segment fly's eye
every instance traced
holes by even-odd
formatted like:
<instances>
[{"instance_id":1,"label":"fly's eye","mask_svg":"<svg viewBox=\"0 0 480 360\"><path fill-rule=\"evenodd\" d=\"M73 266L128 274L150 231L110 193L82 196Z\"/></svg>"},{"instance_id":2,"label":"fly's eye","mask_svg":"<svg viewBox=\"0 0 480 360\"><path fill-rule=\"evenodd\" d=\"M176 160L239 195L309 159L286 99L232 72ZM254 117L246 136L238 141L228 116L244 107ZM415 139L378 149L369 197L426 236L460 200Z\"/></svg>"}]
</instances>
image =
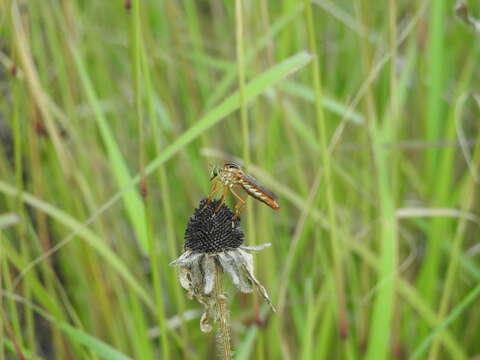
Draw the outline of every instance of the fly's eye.
<instances>
[{"instance_id":1,"label":"fly's eye","mask_svg":"<svg viewBox=\"0 0 480 360\"><path fill-rule=\"evenodd\" d=\"M210 180L213 180L218 174L219 170L217 166L214 166L211 171L211 175Z\"/></svg>"},{"instance_id":2,"label":"fly's eye","mask_svg":"<svg viewBox=\"0 0 480 360\"><path fill-rule=\"evenodd\" d=\"M226 163L225 166L229 169L240 169L240 168L239 164L232 162L228 162L230 163Z\"/></svg>"}]
</instances>

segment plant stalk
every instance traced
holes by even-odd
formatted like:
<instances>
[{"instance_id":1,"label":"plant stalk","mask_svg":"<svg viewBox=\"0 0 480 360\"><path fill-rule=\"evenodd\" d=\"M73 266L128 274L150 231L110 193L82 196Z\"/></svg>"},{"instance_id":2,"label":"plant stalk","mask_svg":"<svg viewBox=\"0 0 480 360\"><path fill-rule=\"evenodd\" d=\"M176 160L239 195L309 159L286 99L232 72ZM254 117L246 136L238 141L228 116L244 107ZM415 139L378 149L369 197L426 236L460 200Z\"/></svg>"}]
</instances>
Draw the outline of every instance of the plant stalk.
<instances>
[{"instance_id":1,"label":"plant stalk","mask_svg":"<svg viewBox=\"0 0 480 360\"><path fill-rule=\"evenodd\" d=\"M215 261L215 291L214 295L216 303L217 308L218 334L218 341L219 349L221 353L223 359L228 360L232 360L232 355L230 341L230 335L228 313L226 301L226 298L224 294L223 283L223 272L221 266Z\"/></svg>"}]
</instances>

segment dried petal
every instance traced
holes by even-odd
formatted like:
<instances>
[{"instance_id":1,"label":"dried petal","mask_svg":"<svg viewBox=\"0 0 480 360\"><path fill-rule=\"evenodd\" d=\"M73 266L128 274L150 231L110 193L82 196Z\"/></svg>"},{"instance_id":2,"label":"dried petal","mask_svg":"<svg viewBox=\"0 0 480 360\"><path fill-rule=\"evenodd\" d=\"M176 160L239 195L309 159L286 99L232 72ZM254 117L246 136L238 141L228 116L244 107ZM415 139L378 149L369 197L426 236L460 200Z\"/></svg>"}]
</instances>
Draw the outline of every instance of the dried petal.
<instances>
[{"instance_id":1,"label":"dried petal","mask_svg":"<svg viewBox=\"0 0 480 360\"><path fill-rule=\"evenodd\" d=\"M189 250L187 250L177 259L173 261L168 265L173 266L190 266L191 263L196 260L196 258L201 254L196 254Z\"/></svg>"},{"instance_id":2,"label":"dried petal","mask_svg":"<svg viewBox=\"0 0 480 360\"><path fill-rule=\"evenodd\" d=\"M223 269L229 274L232 279L233 284L243 293L249 293L253 291L245 278L242 273L241 264L237 264L233 256L228 252L218 253L218 258Z\"/></svg>"},{"instance_id":3,"label":"dried petal","mask_svg":"<svg viewBox=\"0 0 480 360\"><path fill-rule=\"evenodd\" d=\"M212 293L214 287L215 279L215 263L214 258L208 255L203 256L202 267L204 279L204 285L203 294L208 295Z\"/></svg>"},{"instance_id":4,"label":"dried petal","mask_svg":"<svg viewBox=\"0 0 480 360\"><path fill-rule=\"evenodd\" d=\"M261 294L264 299L269 305L272 311L277 312L271 301L265 288L261 284L255 277L253 271L253 256L241 250L238 250L240 257L244 259L243 263L243 267L248 275L249 280L253 282L256 287L257 291Z\"/></svg>"},{"instance_id":5,"label":"dried petal","mask_svg":"<svg viewBox=\"0 0 480 360\"><path fill-rule=\"evenodd\" d=\"M203 273L201 267L201 263L203 259L204 255L205 254L201 254L202 256L196 261L191 264L190 271L192 287L193 293L194 291L194 296L198 296L202 294L203 292L203 286L204 282Z\"/></svg>"},{"instance_id":6,"label":"dried petal","mask_svg":"<svg viewBox=\"0 0 480 360\"><path fill-rule=\"evenodd\" d=\"M271 243L267 243L256 246L240 246L240 249L250 251L260 251L266 248L271 246Z\"/></svg>"},{"instance_id":7,"label":"dried petal","mask_svg":"<svg viewBox=\"0 0 480 360\"><path fill-rule=\"evenodd\" d=\"M207 312L204 312L201 317L200 322L200 327L201 331L207 333L211 331L212 330L212 326L210 323L209 317Z\"/></svg>"},{"instance_id":8,"label":"dried petal","mask_svg":"<svg viewBox=\"0 0 480 360\"><path fill-rule=\"evenodd\" d=\"M188 268L184 267L180 267L178 271L178 275L181 286L186 290L190 292L192 287L191 280L190 270Z\"/></svg>"},{"instance_id":9,"label":"dried petal","mask_svg":"<svg viewBox=\"0 0 480 360\"><path fill-rule=\"evenodd\" d=\"M237 255L239 259L238 262L245 265L248 269L249 272L253 273L254 269L253 260L253 256L245 251L241 250L238 250Z\"/></svg>"}]
</instances>

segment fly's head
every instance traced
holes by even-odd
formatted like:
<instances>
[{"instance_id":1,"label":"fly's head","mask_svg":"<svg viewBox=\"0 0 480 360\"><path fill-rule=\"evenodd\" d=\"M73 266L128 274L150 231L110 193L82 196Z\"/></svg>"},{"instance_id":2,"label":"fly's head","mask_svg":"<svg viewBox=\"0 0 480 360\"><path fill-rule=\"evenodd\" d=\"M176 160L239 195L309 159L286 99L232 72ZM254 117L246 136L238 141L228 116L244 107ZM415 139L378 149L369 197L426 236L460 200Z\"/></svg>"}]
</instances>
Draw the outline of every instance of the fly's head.
<instances>
[{"instance_id":1,"label":"fly's head","mask_svg":"<svg viewBox=\"0 0 480 360\"><path fill-rule=\"evenodd\" d=\"M216 165L209 164L210 172L210 181L214 180L218 175L221 169L218 165L214 164Z\"/></svg>"}]
</instances>

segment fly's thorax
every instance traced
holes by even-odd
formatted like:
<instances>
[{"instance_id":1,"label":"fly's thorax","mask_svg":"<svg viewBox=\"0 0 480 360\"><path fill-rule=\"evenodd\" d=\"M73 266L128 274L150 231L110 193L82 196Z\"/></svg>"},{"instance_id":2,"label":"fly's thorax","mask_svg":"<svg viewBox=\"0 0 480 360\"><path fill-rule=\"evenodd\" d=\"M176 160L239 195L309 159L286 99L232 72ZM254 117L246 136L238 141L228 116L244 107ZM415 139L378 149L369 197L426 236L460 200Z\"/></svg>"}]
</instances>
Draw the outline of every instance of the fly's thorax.
<instances>
[{"instance_id":1,"label":"fly's thorax","mask_svg":"<svg viewBox=\"0 0 480 360\"><path fill-rule=\"evenodd\" d=\"M234 172L229 169L222 169L222 170L220 173L220 179L223 184L229 187L233 187L234 186L236 182L236 178Z\"/></svg>"}]
</instances>

